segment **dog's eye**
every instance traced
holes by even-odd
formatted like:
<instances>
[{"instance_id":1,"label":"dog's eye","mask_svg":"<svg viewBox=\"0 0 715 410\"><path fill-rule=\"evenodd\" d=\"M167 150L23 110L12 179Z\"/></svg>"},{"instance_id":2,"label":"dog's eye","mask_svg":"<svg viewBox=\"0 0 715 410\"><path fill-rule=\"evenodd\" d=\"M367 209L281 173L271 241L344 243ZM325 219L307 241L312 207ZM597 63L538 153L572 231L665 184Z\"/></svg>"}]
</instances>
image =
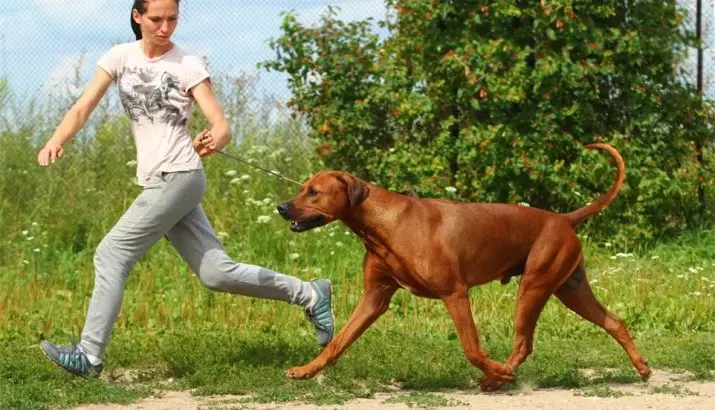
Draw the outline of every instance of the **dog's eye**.
<instances>
[{"instance_id":1,"label":"dog's eye","mask_svg":"<svg viewBox=\"0 0 715 410\"><path fill-rule=\"evenodd\" d=\"M310 196L314 196L318 194L318 193L313 187L309 187L307 191L307 195Z\"/></svg>"}]
</instances>

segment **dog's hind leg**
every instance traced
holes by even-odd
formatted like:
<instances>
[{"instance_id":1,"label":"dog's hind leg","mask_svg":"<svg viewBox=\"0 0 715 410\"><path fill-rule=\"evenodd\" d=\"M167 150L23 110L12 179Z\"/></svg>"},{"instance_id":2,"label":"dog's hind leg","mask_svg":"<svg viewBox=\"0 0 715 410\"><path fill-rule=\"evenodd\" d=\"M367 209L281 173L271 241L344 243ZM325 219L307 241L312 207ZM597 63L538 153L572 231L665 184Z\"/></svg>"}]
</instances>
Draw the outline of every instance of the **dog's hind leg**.
<instances>
[{"instance_id":1,"label":"dog's hind leg","mask_svg":"<svg viewBox=\"0 0 715 410\"><path fill-rule=\"evenodd\" d=\"M599 326L605 330L623 347L637 371L645 381L649 378L651 371L645 359L640 354L637 350L630 334L623 322L614 314L610 312L596 299L585 276L576 287L563 286L555 293L564 305L585 319Z\"/></svg>"},{"instance_id":2,"label":"dog's hind leg","mask_svg":"<svg viewBox=\"0 0 715 410\"><path fill-rule=\"evenodd\" d=\"M512 352L505 364L515 371L521 365L532 352L534 334L537 322L544 307L549 298L561 284L565 282L571 273L581 260L581 250L575 235L562 236L554 239L554 235L545 235L543 240L535 243L527 261L524 273L519 285L515 318L515 338ZM503 381L495 380L487 376L480 381L480 390L485 391L493 391L498 389L503 385Z\"/></svg>"},{"instance_id":3,"label":"dog's hind leg","mask_svg":"<svg viewBox=\"0 0 715 410\"><path fill-rule=\"evenodd\" d=\"M478 334L472 313L467 290L465 289L457 289L453 294L447 297L442 298L453 320L465 353L469 361L480 369L489 378L503 382L510 382L514 380L514 376L509 367L488 358L486 353L482 350L479 344Z\"/></svg>"}]
</instances>

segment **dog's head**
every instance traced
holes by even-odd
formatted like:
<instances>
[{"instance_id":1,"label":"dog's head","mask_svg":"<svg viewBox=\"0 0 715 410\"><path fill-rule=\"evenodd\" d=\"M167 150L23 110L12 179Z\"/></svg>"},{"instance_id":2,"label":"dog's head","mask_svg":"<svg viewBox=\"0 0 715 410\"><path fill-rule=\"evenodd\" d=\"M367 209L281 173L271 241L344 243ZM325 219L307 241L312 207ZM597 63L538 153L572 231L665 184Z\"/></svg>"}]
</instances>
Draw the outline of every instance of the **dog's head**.
<instances>
[{"instance_id":1,"label":"dog's head","mask_svg":"<svg viewBox=\"0 0 715 410\"><path fill-rule=\"evenodd\" d=\"M331 171L324 171L315 175L302 185L297 196L280 204L277 208L280 215L285 219L291 221L290 229L295 232L303 232L343 218L352 209L360 204L367 197L369 188L363 181L345 172Z\"/></svg>"}]
</instances>

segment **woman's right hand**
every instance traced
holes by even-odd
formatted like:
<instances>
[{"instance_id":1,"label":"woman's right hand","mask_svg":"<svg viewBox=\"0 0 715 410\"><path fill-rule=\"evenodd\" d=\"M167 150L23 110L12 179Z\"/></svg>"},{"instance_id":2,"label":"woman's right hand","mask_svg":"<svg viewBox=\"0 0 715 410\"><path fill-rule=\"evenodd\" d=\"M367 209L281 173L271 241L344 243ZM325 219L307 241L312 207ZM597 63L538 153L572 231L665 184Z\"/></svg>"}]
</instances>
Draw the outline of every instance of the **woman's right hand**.
<instances>
[{"instance_id":1,"label":"woman's right hand","mask_svg":"<svg viewBox=\"0 0 715 410\"><path fill-rule=\"evenodd\" d=\"M64 151L62 145L63 144L54 143L50 141L45 146L38 154L37 157L38 164L42 166L46 166L54 162L63 155Z\"/></svg>"}]
</instances>

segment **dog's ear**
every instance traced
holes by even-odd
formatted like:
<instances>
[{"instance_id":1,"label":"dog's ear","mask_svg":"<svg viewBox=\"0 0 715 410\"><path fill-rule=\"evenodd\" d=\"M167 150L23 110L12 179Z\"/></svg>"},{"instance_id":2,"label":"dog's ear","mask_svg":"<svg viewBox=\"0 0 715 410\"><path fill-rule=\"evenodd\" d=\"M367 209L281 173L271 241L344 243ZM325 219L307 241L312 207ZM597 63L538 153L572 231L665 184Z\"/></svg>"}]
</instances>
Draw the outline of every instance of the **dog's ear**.
<instances>
[{"instance_id":1,"label":"dog's ear","mask_svg":"<svg viewBox=\"0 0 715 410\"><path fill-rule=\"evenodd\" d=\"M345 185L348 197L350 207L353 208L357 206L364 201L368 194L369 190L365 183L359 179L351 175L347 174L339 174L337 177L338 180Z\"/></svg>"}]
</instances>

